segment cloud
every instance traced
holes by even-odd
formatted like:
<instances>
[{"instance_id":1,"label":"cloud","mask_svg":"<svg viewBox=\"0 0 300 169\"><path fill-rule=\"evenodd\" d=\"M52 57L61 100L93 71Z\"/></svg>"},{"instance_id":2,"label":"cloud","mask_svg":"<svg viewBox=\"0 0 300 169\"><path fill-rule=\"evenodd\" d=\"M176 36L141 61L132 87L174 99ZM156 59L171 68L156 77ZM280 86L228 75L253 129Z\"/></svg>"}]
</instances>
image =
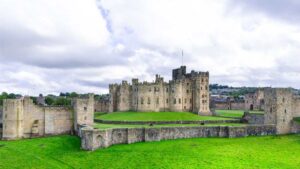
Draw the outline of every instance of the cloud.
<instances>
[{"instance_id":1,"label":"cloud","mask_svg":"<svg viewBox=\"0 0 300 169\"><path fill-rule=\"evenodd\" d=\"M282 2L278 0L272 1L255 1L215 0L208 1L200 0L162 0L158 1L148 0L141 1L131 0L124 1L120 0L67 0L61 1L31 0L30 3L16 0L2 0L0 8L0 77L0 90L25 94L54 93L70 91L103 93L108 92L108 84L137 77L142 81L146 80L153 81L155 74L162 74L167 82L171 77L171 69L178 67L182 64L181 50L184 50L183 64L187 65L188 70L210 71L212 83L227 84L237 86L265 86L300 87L298 50L300 42L299 15L299 2L290 0Z\"/></svg>"},{"instance_id":2,"label":"cloud","mask_svg":"<svg viewBox=\"0 0 300 169\"><path fill-rule=\"evenodd\" d=\"M285 22L298 23L299 25L300 21L300 2L297 0L283 0L285 1L279 0L253 0L249 1L243 0L230 0L229 5L231 10L235 8L237 9L235 10L241 10L250 14L254 12L255 13L259 12L264 14L271 18L275 18Z\"/></svg>"}]
</instances>

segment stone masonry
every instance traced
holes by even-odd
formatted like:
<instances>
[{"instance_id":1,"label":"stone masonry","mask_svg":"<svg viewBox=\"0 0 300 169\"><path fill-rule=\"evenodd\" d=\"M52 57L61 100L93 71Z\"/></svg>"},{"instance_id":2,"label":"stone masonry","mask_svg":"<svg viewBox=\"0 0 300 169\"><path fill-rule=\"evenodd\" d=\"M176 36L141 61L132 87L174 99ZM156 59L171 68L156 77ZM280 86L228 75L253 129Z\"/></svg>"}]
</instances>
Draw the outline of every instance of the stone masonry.
<instances>
[{"instance_id":1,"label":"stone masonry","mask_svg":"<svg viewBox=\"0 0 300 169\"><path fill-rule=\"evenodd\" d=\"M48 135L70 134L77 130L77 126L85 124L89 125L93 125L94 103L94 96L90 95L88 99L75 99L72 107L51 107L47 106L35 105L29 97L25 97L20 99L10 99L4 100L3 109L2 119L3 123L2 134L2 139L9 140L25 138L40 137Z\"/></svg>"},{"instance_id":2,"label":"stone masonry","mask_svg":"<svg viewBox=\"0 0 300 169\"><path fill-rule=\"evenodd\" d=\"M110 98L110 105L109 110L110 112L121 111L157 111L188 111L196 113L203 115L211 115L211 112L209 108L209 72L197 72L193 71L190 73L186 73L186 66L182 66L179 68L173 70L172 75L172 80L169 81L169 83L165 82L163 78L158 75L156 77L155 82L151 83L147 82L140 83L138 79L132 79L132 84L130 84L126 81L123 81L122 84L109 84Z\"/></svg>"},{"instance_id":3,"label":"stone masonry","mask_svg":"<svg viewBox=\"0 0 300 169\"><path fill-rule=\"evenodd\" d=\"M293 118L298 117L300 117L300 101L299 96L297 96L293 94L291 89L287 88L265 88L264 91L265 108L264 123L267 124L275 124L276 126L277 134L286 134L296 132L294 128L297 128L296 124L293 122Z\"/></svg>"},{"instance_id":4,"label":"stone masonry","mask_svg":"<svg viewBox=\"0 0 300 169\"><path fill-rule=\"evenodd\" d=\"M229 138L237 137L254 136L271 135L275 135L276 131L275 125L254 125L250 126L233 127L223 126L210 126L188 127L173 127L151 128L128 128L110 129L104 130L94 129L89 127L85 127L81 129L81 148L85 150L95 150L101 148L105 148L115 144L129 144L137 142L145 142L167 140L187 138L213 137L231 137Z\"/></svg>"}]
</instances>

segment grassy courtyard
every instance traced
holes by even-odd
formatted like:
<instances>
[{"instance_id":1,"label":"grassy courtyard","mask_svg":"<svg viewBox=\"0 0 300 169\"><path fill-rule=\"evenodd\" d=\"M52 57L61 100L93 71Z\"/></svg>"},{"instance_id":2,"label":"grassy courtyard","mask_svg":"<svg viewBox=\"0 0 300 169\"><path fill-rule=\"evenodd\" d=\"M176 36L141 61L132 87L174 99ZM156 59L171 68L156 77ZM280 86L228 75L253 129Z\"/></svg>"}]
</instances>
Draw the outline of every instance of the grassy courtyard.
<instances>
[{"instance_id":1,"label":"grassy courtyard","mask_svg":"<svg viewBox=\"0 0 300 169\"><path fill-rule=\"evenodd\" d=\"M136 125L118 124L109 124L95 123L94 126L96 128L102 129L119 128L152 128L169 127L186 127L203 126L242 126L247 124L237 123L221 123L207 124L203 125L197 124L162 124L150 126L151 125Z\"/></svg>"},{"instance_id":2,"label":"grassy courtyard","mask_svg":"<svg viewBox=\"0 0 300 169\"><path fill-rule=\"evenodd\" d=\"M174 140L157 142L137 143L129 145L115 145L111 147L91 152L80 150L80 138L73 136L62 136L14 141L0 141L0 168L37 168L41 169L46 168L52 169L61 168L126 168L131 169L136 168L140 169L147 168L203 168L208 169L212 168L219 169L234 168L249 169L258 168L267 169L271 168L286 169L300 168L300 135L288 135L286 136L250 137L244 138L203 138Z\"/></svg>"},{"instance_id":3,"label":"grassy courtyard","mask_svg":"<svg viewBox=\"0 0 300 169\"><path fill-rule=\"evenodd\" d=\"M228 118L215 117L211 116L199 116L199 115L188 112L118 112L114 113L111 113L102 115L98 115L94 117L97 119L115 121L185 121L204 120L222 120L227 119L228 121Z\"/></svg>"},{"instance_id":4,"label":"grassy courtyard","mask_svg":"<svg viewBox=\"0 0 300 169\"><path fill-rule=\"evenodd\" d=\"M244 110L216 110L216 113L221 116L228 117L234 117L241 118L243 116L244 112ZM261 114L265 113L262 111L250 111L250 113Z\"/></svg>"}]
</instances>

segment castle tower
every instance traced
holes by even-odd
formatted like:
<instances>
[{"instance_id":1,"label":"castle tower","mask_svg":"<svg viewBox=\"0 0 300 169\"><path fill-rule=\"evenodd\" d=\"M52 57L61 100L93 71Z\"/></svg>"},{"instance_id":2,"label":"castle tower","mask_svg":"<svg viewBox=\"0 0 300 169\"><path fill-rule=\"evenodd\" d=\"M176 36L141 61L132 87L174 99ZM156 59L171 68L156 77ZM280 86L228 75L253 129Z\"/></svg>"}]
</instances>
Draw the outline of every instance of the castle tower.
<instances>
[{"instance_id":1,"label":"castle tower","mask_svg":"<svg viewBox=\"0 0 300 169\"><path fill-rule=\"evenodd\" d=\"M5 99L3 105L3 118L2 116L3 122L3 133L2 138L5 140L9 140L22 138L23 136L23 126L24 114L24 110L23 99Z\"/></svg>"},{"instance_id":2,"label":"castle tower","mask_svg":"<svg viewBox=\"0 0 300 169\"><path fill-rule=\"evenodd\" d=\"M292 123L293 115L292 102L293 104L293 95L291 90L290 89L282 88L266 88L264 91L265 102L265 106L264 123L267 124L274 124L276 125L276 129L278 134L285 134L290 133Z\"/></svg>"},{"instance_id":3,"label":"castle tower","mask_svg":"<svg viewBox=\"0 0 300 169\"><path fill-rule=\"evenodd\" d=\"M117 102L118 104L117 95L117 89L118 85L116 84L113 84L109 85L109 94L110 94L109 98L110 96L109 101L109 112L113 112L117 111Z\"/></svg>"},{"instance_id":4,"label":"castle tower","mask_svg":"<svg viewBox=\"0 0 300 169\"><path fill-rule=\"evenodd\" d=\"M93 126L94 118L94 96L93 94L89 94L88 99L83 98L79 98L75 99L73 103L74 115L74 128L76 132L77 130L77 125L86 125Z\"/></svg>"},{"instance_id":5,"label":"castle tower","mask_svg":"<svg viewBox=\"0 0 300 169\"><path fill-rule=\"evenodd\" d=\"M196 74L193 90L193 112L197 112L200 115L212 115L209 108L209 73L207 72L200 72Z\"/></svg>"}]
</instances>

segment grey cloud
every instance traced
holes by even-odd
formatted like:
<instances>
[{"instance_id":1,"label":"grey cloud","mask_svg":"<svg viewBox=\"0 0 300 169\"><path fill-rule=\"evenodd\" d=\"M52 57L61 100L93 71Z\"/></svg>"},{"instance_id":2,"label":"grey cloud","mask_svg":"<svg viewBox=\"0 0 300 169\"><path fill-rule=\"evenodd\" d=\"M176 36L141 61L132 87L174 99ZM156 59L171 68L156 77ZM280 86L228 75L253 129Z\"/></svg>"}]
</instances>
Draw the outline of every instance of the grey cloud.
<instances>
[{"instance_id":1,"label":"grey cloud","mask_svg":"<svg viewBox=\"0 0 300 169\"><path fill-rule=\"evenodd\" d=\"M262 12L272 18L276 18L289 22L300 22L300 1L296 0L230 0L228 6L230 9L236 7L242 7L243 11L254 12Z\"/></svg>"}]
</instances>

